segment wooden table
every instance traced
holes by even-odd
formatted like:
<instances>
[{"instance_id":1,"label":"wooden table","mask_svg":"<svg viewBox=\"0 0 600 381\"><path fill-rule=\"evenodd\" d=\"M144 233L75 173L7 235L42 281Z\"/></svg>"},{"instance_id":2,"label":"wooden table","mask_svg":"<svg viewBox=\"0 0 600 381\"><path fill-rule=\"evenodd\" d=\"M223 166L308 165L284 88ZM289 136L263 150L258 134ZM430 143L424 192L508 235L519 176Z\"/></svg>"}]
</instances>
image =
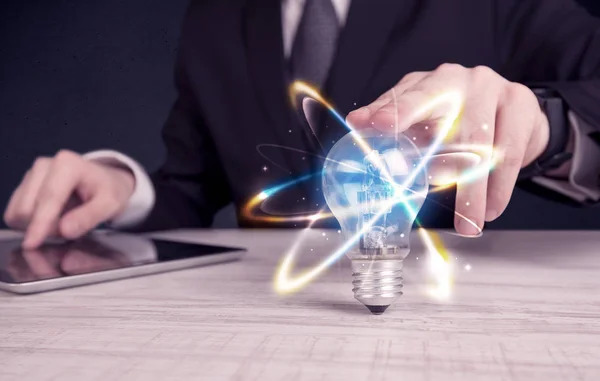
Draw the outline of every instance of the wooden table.
<instances>
[{"instance_id":1,"label":"wooden table","mask_svg":"<svg viewBox=\"0 0 600 381\"><path fill-rule=\"evenodd\" d=\"M455 283L450 301L434 300L422 291L426 285L424 251L417 236L412 236L413 249L405 264L405 295L383 315L375 316L353 298L348 260L337 262L325 275L296 294L283 297L273 292L273 276L282 255L299 234L293 231L179 231L158 235L180 240L245 245L250 251L242 261L21 297L0 292L0 380L241 380L370 380L600 380L600 232L486 232L482 238L467 239L441 234L455 259ZM326 236L316 231L306 242L297 266L303 268L318 261L341 241L336 231L328 231Z\"/></svg>"}]
</instances>

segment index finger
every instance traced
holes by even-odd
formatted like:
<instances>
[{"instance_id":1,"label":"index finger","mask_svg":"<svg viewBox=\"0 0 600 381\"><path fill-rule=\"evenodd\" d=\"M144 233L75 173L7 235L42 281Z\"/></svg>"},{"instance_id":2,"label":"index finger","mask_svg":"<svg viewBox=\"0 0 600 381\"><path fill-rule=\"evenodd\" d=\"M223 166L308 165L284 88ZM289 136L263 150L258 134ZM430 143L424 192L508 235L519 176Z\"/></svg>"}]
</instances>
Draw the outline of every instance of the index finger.
<instances>
[{"instance_id":1,"label":"index finger","mask_svg":"<svg viewBox=\"0 0 600 381\"><path fill-rule=\"evenodd\" d=\"M372 126L371 121L371 117L381 108L394 102L396 97L402 94L428 75L426 72L414 72L407 75L395 86L383 94L373 102L348 114L347 121L352 127L360 128L368 128Z\"/></svg>"},{"instance_id":2,"label":"index finger","mask_svg":"<svg viewBox=\"0 0 600 381\"><path fill-rule=\"evenodd\" d=\"M58 158L54 160L37 196L35 208L23 242L23 247L29 249L37 247L47 238L57 223L60 216L66 204L77 185L79 180L78 171L78 167L75 160L65 163L65 159Z\"/></svg>"}]
</instances>

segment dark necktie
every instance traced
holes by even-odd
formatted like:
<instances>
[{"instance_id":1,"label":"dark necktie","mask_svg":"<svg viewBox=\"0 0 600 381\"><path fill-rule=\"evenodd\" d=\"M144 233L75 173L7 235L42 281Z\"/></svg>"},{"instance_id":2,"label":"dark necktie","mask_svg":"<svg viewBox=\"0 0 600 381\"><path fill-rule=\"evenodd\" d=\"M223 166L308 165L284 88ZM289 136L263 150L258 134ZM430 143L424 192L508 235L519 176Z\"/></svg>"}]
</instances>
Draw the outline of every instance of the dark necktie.
<instances>
[{"instance_id":1,"label":"dark necktie","mask_svg":"<svg viewBox=\"0 0 600 381\"><path fill-rule=\"evenodd\" d=\"M297 29L288 63L287 70L289 81L299 80L309 83L321 91L324 87L336 51L339 32L339 22L331 0L306 0L302 16ZM311 117L314 132L307 124L301 110L294 113L292 123L297 125L301 129L305 131L304 137L305 147L316 154L323 154L321 146L317 141L323 132L322 120L324 115L323 109L317 108ZM321 191L314 191L320 187L320 177L318 176L308 182L312 184L306 187L306 199L311 201L305 205L313 205L308 210L318 211L324 204ZM309 171L318 172L323 165L317 156L307 155Z\"/></svg>"},{"instance_id":2,"label":"dark necktie","mask_svg":"<svg viewBox=\"0 0 600 381\"><path fill-rule=\"evenodd\" d=\"M336 49L339 30L339 22L331 0L306 0L302 17L297 30L293 45L290 59L291 71L295 80L303 80L319 88L324 86Z\"/></svg>"}]
</instances>

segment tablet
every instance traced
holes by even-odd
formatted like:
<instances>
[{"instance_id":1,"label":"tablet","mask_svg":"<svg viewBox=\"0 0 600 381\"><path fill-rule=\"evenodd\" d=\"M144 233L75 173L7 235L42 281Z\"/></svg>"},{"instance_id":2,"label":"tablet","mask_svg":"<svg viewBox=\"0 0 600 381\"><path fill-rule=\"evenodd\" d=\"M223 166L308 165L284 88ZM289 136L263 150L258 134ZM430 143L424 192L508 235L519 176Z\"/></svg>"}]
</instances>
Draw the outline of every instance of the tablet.
<instances>
[{"instance_id":1,"label":"tablet","mask_svg":"<svg viewBox=\"0 0 600 381\"><path fill-rule=\"evenodd\" d=\"M20 239L0 240L0 290L23 294L35 293L169 271L233 261L240 259L246 250L242 248L219 246L154 239L128 234L97 232L78 240L73 241L57 240L45 242L40 248L33 250L22 250Z\"/></svg>"}]
</instances>

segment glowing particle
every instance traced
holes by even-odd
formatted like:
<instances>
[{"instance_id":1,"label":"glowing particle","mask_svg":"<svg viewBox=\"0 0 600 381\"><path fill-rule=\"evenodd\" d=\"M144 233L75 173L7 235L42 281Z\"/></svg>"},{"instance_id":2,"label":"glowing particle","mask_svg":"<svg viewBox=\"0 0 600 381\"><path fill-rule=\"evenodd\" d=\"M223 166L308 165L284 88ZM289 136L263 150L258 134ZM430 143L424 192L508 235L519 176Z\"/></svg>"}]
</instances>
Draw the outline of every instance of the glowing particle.
<instances>
[{"instance_id":1,"label":"glowing particle","mask_svg":"<svg viewBox=\"0 0 600 381\"><path fill-rule=\"evenodd\" d=\"M484 129L482 130L488 130L489 128L488 124L483 124L482 128Z\"/></svg>"},{"instance_id":2,"label":"glowing particle","mask_svg":"<svg viewBox=\"0 0 600 381\"><path fill-rule=\"evenodd\" d=\"M267 197L268 199L268 195L267 193L263 191L264 192L262 192L258 195L258 199L261 200L261 201L266 199Z\"/></svg>"},{"instance_id":3,"label":"glowing particle","mask_svg":"<svg viewBox=\"0 0 600 381\"><path fill-rule=\"evenodd\" d=\"M324 232L323 231L322 236L326 236L326 233Z\"/></svg>"},{"instance_id":4,"label":"glowing particle","mask_svg":"<svg viewBox=\"0 0 600 381\"><path fill-rule=\"evenodd\" d=\"M326 239L327 240L329 240L328 236Z\"/></svg>"},{"instance_id":5,"label":"glowing particle","mask_svg":"<svg viewBox=\"0 0 600 381\"><path fill-rule=\"evenodd\" d=\"M430 181L432 178L431 174L429 177Z\"/></svg>"},{"instance_id":6,"label":"glowing particle","mask_svg":"<svg viewBox=\"0 0 600 381\"><path fill-rule=\"evenodd\" d=\"M415 137L417 136L413 137L413 141L416 141L417 138Z\"/></svg>"},{"instance_id":7,"label":"glowing particle","mask_svg":"<svg viewBox=\"0 0 600 381\"><path fill-rule=\"evenodd\" d=\"M370 123L373 125L374 125L374 122Z\"/></svg>"},{"instance_id":8,"label":"glowing particle","mask_svg":"<svg viewBox=\"0 0 600 381\"><path fill-rule=\"evenodd\" d=\"M470 271L472 268L470 264L466 264L465 266L465 270L468 271Z\"/></svg>"},{"instance_id":9,"label":"glowing particle","mask_svg":"<svg viewBox=\"0 0 600 381\"><path fill-rule=\"evenodd\" d=\"M305 197L302 197L302 200L305 200Z\"/></svg>"},{"instance_id":10,"label":"glowing particle","mask_svg":"<svg viewBox=\"0 0 600 381\"><path fill-rule=\"evenodd\" d=\"M265 166L261 169L265 172L269 169L267 168L269 167Z\"/></svg>"},{"instance_id":11,"label":"glowing particle","mask_svg":"<svg viewBox=\"0 0 600 381\"><path fill-rule=\"evenodd\" d=\"M319 213L312 215L310 218L311 221L316 221L320 219L322 217L320 213Z\"/></svg>"},{"instance_id":12,"label":"glowing particle","mask_svg":"<svg viewBox=\"0 0 600 381\"><path fill-rule=\"evenodd\" d=\"M466 206L470 206L470 202L467 201L466 204Z\"/></svg>"},{"instance_id":13,"label":"glowing particle","mask_svg":"<svg viewBox=\"0 0 600 381\"><path fill-rule=\"evenodd\" d=\"M357 106L357 103L355 102L352 104L355 106Z\"/></svg>"},{"instance_id":14,"label":"glowing particle","mask_svg":"<svg viewBox=\"0 0 600 381\"><path fill-rule=\"evenodd\" d=\"M416 257L416 260L419 260L419 257Z\"/></svg>"},{"instance_id":15,"label":"glowing particle","mask_svg":"<svg viewBox=\"0 0 600 381\"><path fill-rule=\"evenodd\" d=\"M429 128L429 126L425 126L425 130L428 130Z\"/></svg>"},{"instance_id":16,"label":"glowing particle","mask_svg":"<svg viewBox=\"0 0 600 381\"><path fill-rule=\"evenodd\" d=\"M444 163L447 161L444 159L443 162Z\"/></svg>"},{"instance_id":17,"label":"glowing particle","mask_svg":"<svg viewBox=\"0 0 600 381\"><path fill-rule=\"evenodd\" d=\"M291 131L293 130L289 130L289 133L293 132Z\"/></svg>"},{"instance_id":18,"label":"glowing particle","mask_svg":"<svg viewBox=\"0 0 600 381\"><path fill-rule=\"evenodd\" d=\"M310 251L314 251L315 250L311 248Z\"/></svg>"},{"instance_id":19,"label":"glowing particle","mask_svg":"<svg viewBox=\"0 0 600 381\"><path fill-rule=\"evenodd\" d=\"M403 233L401 233L400 237L403 238L405 237L405 234Z\"/></svg>"},{"instance_id":20,"label":"glowing particle","mask_svg":"<svg viewBox=\"0 0 600 381\"><path fill-rule=\"evenodd\" d=\"M341 234L341 230L337 230L338 234Z\"/></svg>"}]
</instances>

